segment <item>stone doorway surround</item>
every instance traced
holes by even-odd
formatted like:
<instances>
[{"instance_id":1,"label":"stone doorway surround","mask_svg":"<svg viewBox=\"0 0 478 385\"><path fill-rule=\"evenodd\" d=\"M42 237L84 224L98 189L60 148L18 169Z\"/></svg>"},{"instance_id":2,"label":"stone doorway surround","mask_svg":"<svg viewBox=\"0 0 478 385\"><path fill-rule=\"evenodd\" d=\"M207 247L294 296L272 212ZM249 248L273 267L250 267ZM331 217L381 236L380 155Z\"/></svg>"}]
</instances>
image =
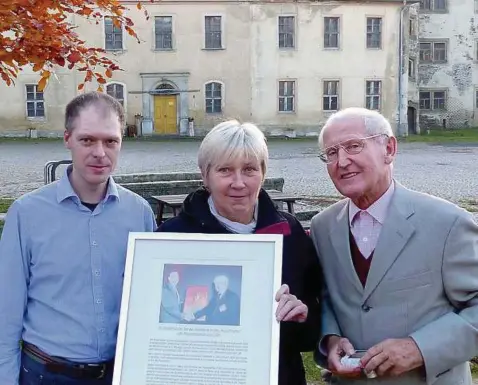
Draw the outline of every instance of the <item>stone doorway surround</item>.
<instances>
[{"instance_id":1,"label":"stone doorway surround","mask_svg":"<svg viewBox=\"0 0 478 385\"><path fill-rule=\"evenodd\" d=\"M189 103L188 93L190 88L188 86L190 73L188 72L157 72L153 73L140 73L142 81L142 110L143 120L152 125L154 118L154 94L166 85L170 85L172 88L170 91L177 94L177 116L179 131L179 135L187 135L188 129Z\"/></svg>"}]
</instances>

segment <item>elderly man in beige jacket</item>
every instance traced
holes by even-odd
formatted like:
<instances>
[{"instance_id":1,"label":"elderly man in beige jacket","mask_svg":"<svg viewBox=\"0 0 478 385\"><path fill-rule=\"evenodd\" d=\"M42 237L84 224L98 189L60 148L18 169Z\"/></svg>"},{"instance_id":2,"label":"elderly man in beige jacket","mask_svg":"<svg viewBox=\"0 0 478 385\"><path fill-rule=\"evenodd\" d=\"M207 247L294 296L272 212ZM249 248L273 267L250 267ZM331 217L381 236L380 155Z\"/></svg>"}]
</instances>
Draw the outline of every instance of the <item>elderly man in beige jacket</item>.
<instances>
[{"instance_id":1,"label":"elderly man in beige jacket","mask_svg":"<svg viewBox=\"0 0 478 385\"><path fill-rule=\"evenodd\" d=\"M387 120L377 112L359 108L352 108L338 112L329 119L320 135L321 157L335 186L346 198L328 208L314 217L311 224L311 233L323 267L326 285L323 301L323 335L316 352L316 360L331 371L339 384L364 384L409 385L434 384L439 385L472 384L468 360L478 353L478 227L469 213L449 202L426 194L409 190L392 178L392 167L397 151L397 142ZM343 365L342 358L357 350L365 351L357 370ZM373 381L366 377L372 373L377 377Z\"/></svg>"}]
</instances>

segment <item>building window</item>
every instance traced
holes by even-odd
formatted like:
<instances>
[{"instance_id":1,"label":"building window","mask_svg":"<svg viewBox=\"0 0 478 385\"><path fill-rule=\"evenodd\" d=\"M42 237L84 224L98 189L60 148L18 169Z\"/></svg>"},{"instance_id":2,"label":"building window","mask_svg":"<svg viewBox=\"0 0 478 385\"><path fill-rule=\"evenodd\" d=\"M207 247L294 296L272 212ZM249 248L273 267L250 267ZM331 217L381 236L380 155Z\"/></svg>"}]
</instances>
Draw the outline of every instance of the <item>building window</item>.
<instances>
[{"instance_id":1,"label":"building window","mask_svg":"<svg viewBox=\"0 0 478 385\"><path fill-rule=\"evenodd\" d=\"M104 17L105 37L105 50L123 50L123 32L121 26L119 26L114 24L113 18L109 17Z\"/></svg>"},{"instance_id":2,"label":"building window","mask_svg":"<svg viewBox=\"0 0 478 385\"><path fill-rule=\"evenodd\" d=\"M381 81L366 81L366 108L372 110L380 110L381 108Z\"/></svg>"},{"instance_id":3,"label":"building window","mask_svg":"<svg viewBox=\"0 0 478 385\"><path fill-rule=\"evenodd\" d=\"M340 21L339 17L324 17L324 48L339 48L339 39Z\"/></svg>"},{"instance_id":4,"label":"building window","mask_svg":"<svg viewBox=\"0 0 478 385\"><path fill-rule=\"evenodd\" d=\"M475 92L475 109L478 109L478 89L476 89Z\"/></svg>"},{"instance_id":5,"label":"building window","mask_svg":"<svg viewBox=\"0 0 478 385\"><path fill-rule=\"evenodd\" d=\"M476 13L478 13L478 0L475 0L474 3L475 14Z\"/></svg>"},{"instance_id":6,"label":"building window","mask_svg":"<svg viewBox=\"0 0 478 385\"><path fill-rule=\"evenodd\" d=\"M412 16L409 20L409 36L411 37L415 37L417 34L416 28L417 24L416 19L413 17Z\"/></svg>"},{"instance_id":7,"label":"building window","mask_svg":"<svg viewBox=\"0 0 478 385\"><path fill-rule=\"evenodd\" d=\"M441 90L439 91L419 91L419 101L420 109L425 110L446 110L446 91Z\"/></svg>"},{"instance_id":8,"label":"building window","mask_svg":"<svg viewBox=\"0 0 478 385\"><path fill-rule=\"evenodd\" d=\"M155 48L158 50L170 50L173 48L172 41L172 16L159 16L155 18Z\"/></svg>"},{"instance_id":9,"label":"building window","mask_svg":"<svg viewBox=\"0 0 478 385\"><path fill-rule=\"evenodd\" d=\"M445 63L447 60L447 43L442 41L438 41L434 42L420 42L420 63Z\"/></svg>"},{"instance_id":10,"label":"building window","mask_svg":"<svg viewBox=\"0 0 478 385\"><path fill-rule=\"evenodd\" d=\"M222 113L223 88L221 83L217 82L210 82L205 85L205 99L206 113Z\"/></svg>"},{"instance_id":11,"label":"building window","mask_svg":"<svg viewBox=\"0 0 478 385\"><path fill-rule=\"evenodd\" d=\"M382 31L382 18L372 17L367 17L367 34L366 38L367 40L366 44L367 48L372 49L381 49Z\"/></svg>"},{"instance_id":12,"label":"building window","mask_svg":"<svg viewBox=\"0 0 478 385\"><path fill-rule=\"evenodd\" d=\"M26 85L26 101L27 117L32 118L38 117L42 118L45 117L44 95L42 91L38 91L37 85Z\"/></svg>"},{"instance_id":13,"label":"building window","mask_svg":"<svg viewBox=\"0 0 478 385\"><path fill-rule=\"evenodd\" d=\"M122 84L116 83L111 83L106 86L106 93L119 101L122 106L125 107L125 98L124 87Z\"/></svg>"},{"instance_id":14,"label":"building window","mask_svg":"<svg viewBox=\"0 0 478 385\"><path fill-rule=\"evenodd\" d=\"M429 11L433 11L442 12L446 11L447 7L447 1L445 0L420 0L420 7L422 10Z\"/></svg>"},{"instance_id":15,"label":"building window","mask_svg":"<svg viewBox=\"0 0 478 385\"><path fill-rule=\"evenodd\" d=\"M279 48L295 48L295 16L279 16L278 21L278 30Z\"/></svg>"},{"instance_id":16,"label":"building window","mask_svg":"<svg viewBox=\"0 0 478 385\"><path fill-rule=\"evenodd\" d=\"M222 16L205 16L205 49L223 49L222 42Z\"/></svg>"},{"instance_id":17,"label":"building window","mask_svg":"<svg viewBox=\"0 0 478 385\"><path fill-rule=\"evenodd\" d=\"M409 61L408 74L409 78L414 79L415 77L415 60L413 59L409 59Z\"/></svg>"},{"instance_id":18,"label":"building window","mask_svg":"<svg viewBox=\"0 0 478 385\"><path fill-rule=\"evenodd\" d=\"M339 81L323 81L323 111L335 111L339 109Z\"/></svg>"},{"instance_id":19,"label":"building window","mask_svg":"<svg viewBox=\"0 0 478 385\"><path fill-rule=\"evenodd\" d=\"M279 112L294 112L295 108L295 81L279 81Z\"/></svg>"}]
</instances>

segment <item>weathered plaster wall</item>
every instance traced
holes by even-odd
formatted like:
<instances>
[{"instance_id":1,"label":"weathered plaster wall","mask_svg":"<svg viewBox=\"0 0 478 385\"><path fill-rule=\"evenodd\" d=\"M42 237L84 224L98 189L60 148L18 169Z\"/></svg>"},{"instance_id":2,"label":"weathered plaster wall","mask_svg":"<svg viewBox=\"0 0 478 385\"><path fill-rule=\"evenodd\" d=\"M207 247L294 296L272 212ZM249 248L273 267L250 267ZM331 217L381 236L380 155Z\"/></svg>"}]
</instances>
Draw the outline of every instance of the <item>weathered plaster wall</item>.
<instances>
[{"instance_id":1,"label":"weathered plaster wall","mask_svg":"<svg viewBox=\"0 0 478 385\"><path fill-rule=\"evenodd\" d=\"M420 133L419 119L418 116L419 96L417 82L418 76L419 54L419 4L415 4L406 8L404 27L404 48L406 53L405 58L406 60L408 85L407 92L407 112L408 134L413 134Z\"/></svg>"},{"instance_id":2,"label":"weathered plaster wall","mask_svg":"<svg viewBox=\"0 0 478 385\"><path fill-rule=\"evenodd\" d=\"M271 133L288 131L289 135L317 132L331 113L322 109L322 85L324 80L340 80L340 108L355 106L365 106L365 80L382 80L382 112L391 122L395 129L397 119L396 114L398 90L398 64L399 18L400 8L398 4L380 4L368 3L359 5L353 4L344 5L337 2L320 2L318 3L267 3L252 5L251 59L252 89L252 117L263 125ZM294 49L282 50L277 47L277 20L280 15L295 15L297 20L297 44ZM279 113L277 103L278 79L285 80L295 80L297 89L296 106L294 113ZM323 19L327 16L340 18L340 49L323 49ZM383 18L382 49L366 49L366 18L371 15Z\"/></svg>"},{"instance_id":3,"label":"weathered plaster wall","mask_svg":"<svg viewBox=\"0 0 478 385\"><path fill-rule=\"evenodd\" d=\"M134 20L141 45L125 33L123 50L109 54L125 71L116 72L111 80L124 86L126 94L125 108L128 124L135 124L135 114L152 117L151 97L140 93L162 82L173 83L179 88L187 88L187 94L180 94L178 105L178 133L185 134L185 118L194 117L197 134L204 133L218 122L231 118L255 122L270 135L317 135L322 125L331 113L323 110L323 80L340 80L339 107L365 106L366 80L378 80L382 81L381 100L381 111L391 122L395 130L397 124L399 71L398 67L400 2L368 2L360 4L356 1L286 2L231 2L218 0L190 2L174 1L145 4L151 17L148 22L136 8L129 16ZM37 128L41 136L62 135L65 104L78 93L77 87L84 75L59 69L57 80L53 77L45 92L46 118L33 120L26 118L25 84L37 83L38 76L26 70L19 78L15 87L6 88L0 81L0 135L26 135L31 127ZM222 15L224 22L223 29L224 49L204 50L204 15ZM173 17L173 49L169 51L157 51L154 47L154 16L167 15ZM278 49L278 15L296 15L296 47L292 49ZM294 113L278 113L278 81L288 79L296 80L295 109ZM223 112L216 114L205 114L205 82L216 81L223 83ZM77 32L89 45L102 47L104 43L104 31L102 23L97 25L76 17ZM340 18L340 49L324 49L324 16L336 16ZM382 49L366 49L366 17L382 17ZM89 84L85 90L97 89L97 84Z\"/></svg>"},{"instance_id":4,"label":"weathered plaster wall","mask_svg":"<svg viewBox=\"0 0 478 385\"><path fill-rule=\"evenodd\" d=\"M448 43L448 59L446 63L441 64L419 64L418 85L420 89L446 89L448 98L446 111L420 111L420 124L422 128L432 128L437 127L458 128L476 125L475 100L475 90L478 83L477 56L477 38L478 14L475 13L474 0L448 0L448 13L420 13L420 39L446 39Z\"/></svg>"}]
</instances>

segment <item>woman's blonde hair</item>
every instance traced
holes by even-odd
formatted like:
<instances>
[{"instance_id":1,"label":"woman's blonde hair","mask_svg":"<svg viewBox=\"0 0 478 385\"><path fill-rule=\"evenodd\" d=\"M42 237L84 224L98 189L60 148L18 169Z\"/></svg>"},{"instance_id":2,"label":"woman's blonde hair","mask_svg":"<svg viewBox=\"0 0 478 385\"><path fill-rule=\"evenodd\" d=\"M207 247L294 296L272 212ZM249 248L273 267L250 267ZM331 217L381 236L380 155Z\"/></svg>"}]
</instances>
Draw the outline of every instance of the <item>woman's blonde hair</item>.
<instances>
[{"instance_id":1,"label":"woman's blonde hair","mask_svg":"<svg viewBox=\"0 0 478 385\"><path fill-rule=\"evenodd\" d=\"M261 167L264 177L267 171L268 155L268 150L265 136L261 130L255 125L251 123L240 123L236 120L228 120L217 125L206 135L201 144L198 153L198 165L203 176L207 176L212 166L231 159L241 158L257 160Z\"/></svg>"}]
</instances>

